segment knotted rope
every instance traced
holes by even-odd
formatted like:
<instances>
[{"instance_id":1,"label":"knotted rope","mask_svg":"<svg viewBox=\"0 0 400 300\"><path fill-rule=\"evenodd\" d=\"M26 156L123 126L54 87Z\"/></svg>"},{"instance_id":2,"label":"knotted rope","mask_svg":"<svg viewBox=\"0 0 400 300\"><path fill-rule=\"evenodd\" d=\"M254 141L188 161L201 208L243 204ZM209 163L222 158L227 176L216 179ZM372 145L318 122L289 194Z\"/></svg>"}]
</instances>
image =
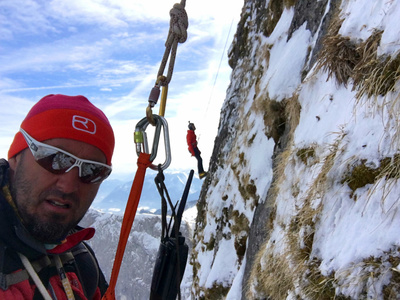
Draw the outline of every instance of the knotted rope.
<instances>
[{"instance_id":1,"label":"knotted rope","mask_svg":"<svg viewBox=\"0 0 400 300\"><path fill-rule=\"evenodd\" d=\"M149 104L146 110L146 115L149 123L155 126L152 109L157 102L160 94L160 85L163 89L161 100L160 111L159 115L164 117L168 89L168 85L171 80L177 51L178 43L183 43L187 40L188 17L185 8L186 0L181 0L181 3L176 3L170 11L170 25L168 35L165 44L165 50L159 69L155 86L151 90L148 100ZM167 76L163 75L168 59L169 61Z\"/></svg>"},{"instance_id":2,"label":"knotted rope","mask_svg":"<svg viewBox=\"0 0 400 300\"><path fill-rule=\"evenodd\" d=\"M187 40L188 17L185 8L186 0L181 0L181 3L176 3L170 11L170 25L167 39L165 45L166 48L162 60L157 76L158 81L161 86L167 86L171 80L175 61L178 43L183 43ZM170 61L169 63L167 76L165 78L163 75L169 57L170 55Z\"/></svg>"}]
</instances>

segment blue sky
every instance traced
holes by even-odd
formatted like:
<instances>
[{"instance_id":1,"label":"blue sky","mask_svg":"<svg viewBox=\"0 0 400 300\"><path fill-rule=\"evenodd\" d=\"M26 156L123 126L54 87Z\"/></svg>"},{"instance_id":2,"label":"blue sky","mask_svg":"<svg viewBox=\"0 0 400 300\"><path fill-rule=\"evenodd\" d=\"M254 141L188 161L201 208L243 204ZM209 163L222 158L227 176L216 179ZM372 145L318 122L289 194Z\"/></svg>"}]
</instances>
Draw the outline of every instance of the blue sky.
<instances>
[{"instance_id":1,"label":"blue sky","mask_svg":"<svg viewBox=\"0 0 400 300\"><path fill-rule=\"evenodd\" d=\"M6 157L8 148L24 117L34 103L47 94L56 93L85 96L104 111L109 118L116 135L116 147L113 162L114 176L131 175L136 169L136 151L132 136L137 122L144 117L150 91L155 82L161 59L164 53L170 18L169 11L177 1L157 0L150 1L136 0L35 0L2 0L0 5L0 103L3 112L0 121L0 157ZM207 168L217 130L220 110L230 78L231 70L227 63L227 53L235 32L244 0L186 0L186 9L189 19L188 40L179 46L173 76L168 91L167 106L165 116L168 121L172 155L171 170L196 168L196 160L187 152L186 139L187 124L189 120L196 124L200 150ZM156 163L163 163L163 147L161 147ZM159 104L152 111L158 114Z\"/></svg>"}]
</instances>

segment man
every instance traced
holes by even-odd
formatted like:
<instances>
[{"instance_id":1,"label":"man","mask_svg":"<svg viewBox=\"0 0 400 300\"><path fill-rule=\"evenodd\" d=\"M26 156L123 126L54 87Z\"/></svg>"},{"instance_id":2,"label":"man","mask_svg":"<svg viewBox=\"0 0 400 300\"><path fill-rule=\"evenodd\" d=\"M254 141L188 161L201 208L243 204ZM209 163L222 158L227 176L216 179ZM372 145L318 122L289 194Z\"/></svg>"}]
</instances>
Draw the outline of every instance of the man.
<instances>
[{"instance_id":1,"label":"man","mask_svg":"<svg viewBox=\"0 0 400 300\"><path fill-rule=\"evenodd\" d=\"M198 172L200 179L204 178L207 174L204 170L201 156L200 155L201 153L197 146L197 139L195 133L196 128L194 124L189 121L189 125L188 126L189 130L187 132L187 139L188 149L192 156L195 156L198 162Z\"/></svg>"},{"instance_id":2,"label":"man","mask_svg":"<svg viewBox=\"0 0 400 300\"><path fill-rule=\"evenodd\" d=\"M111 172L111 161L114 148L114 135L110 124L104 113L82 96L48 95L34 105L24 120L9 149L8 162L3 158L0 162L0 299L21 299L25 300L38 299L100 299L107 288L107 284L90 247L83 242L94 235L94 228L82 228L77 225L83 217L94 199L101 183Z\"/></svg>"}]
</instances>

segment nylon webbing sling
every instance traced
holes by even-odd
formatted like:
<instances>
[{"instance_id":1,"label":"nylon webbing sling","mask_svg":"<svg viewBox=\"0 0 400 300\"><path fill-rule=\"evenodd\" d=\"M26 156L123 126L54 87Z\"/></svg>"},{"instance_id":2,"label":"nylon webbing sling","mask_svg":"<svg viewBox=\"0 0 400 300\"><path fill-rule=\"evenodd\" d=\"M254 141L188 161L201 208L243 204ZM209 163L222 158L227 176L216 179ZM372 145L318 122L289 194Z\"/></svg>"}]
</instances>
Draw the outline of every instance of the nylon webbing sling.
<instances>
[{"instance_id":1,"label":"nylon webbing sling","mask_svg":"<svg viewBox=\"0 0 400 300\"><path fill-rule=\"evenodd\" d=\"M142 190L146 171L151 163L150 158L150 154L144 153L140 153L137 164L138 166L129 196L125 211L121 229L120 237L111 275L109 286L105 294L102 299L107 300L115 300L115 289L121 265L126 246L133 223L136 213Z\"/></svg>"}]
</instances>

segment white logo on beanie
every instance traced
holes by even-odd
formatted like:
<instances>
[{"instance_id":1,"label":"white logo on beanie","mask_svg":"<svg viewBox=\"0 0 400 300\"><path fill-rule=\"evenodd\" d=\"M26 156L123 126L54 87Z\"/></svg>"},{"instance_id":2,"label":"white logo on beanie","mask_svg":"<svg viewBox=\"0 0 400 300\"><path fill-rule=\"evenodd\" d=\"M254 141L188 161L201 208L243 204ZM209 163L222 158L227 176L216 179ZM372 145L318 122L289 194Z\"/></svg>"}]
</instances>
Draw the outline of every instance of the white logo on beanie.
<instances>
[{"instance_id":1,"label":"white logo on beanie","mask_svg":"<svg viewBox=\"0 0 400 300\"><path fill-rule=\"evenodd\" d=\"M83 131L91 134L95 134L96 132L96 126L95 122L85 117L74 115L72 121L72 126L77 130Z\"/></svg>"}]
</instances>

